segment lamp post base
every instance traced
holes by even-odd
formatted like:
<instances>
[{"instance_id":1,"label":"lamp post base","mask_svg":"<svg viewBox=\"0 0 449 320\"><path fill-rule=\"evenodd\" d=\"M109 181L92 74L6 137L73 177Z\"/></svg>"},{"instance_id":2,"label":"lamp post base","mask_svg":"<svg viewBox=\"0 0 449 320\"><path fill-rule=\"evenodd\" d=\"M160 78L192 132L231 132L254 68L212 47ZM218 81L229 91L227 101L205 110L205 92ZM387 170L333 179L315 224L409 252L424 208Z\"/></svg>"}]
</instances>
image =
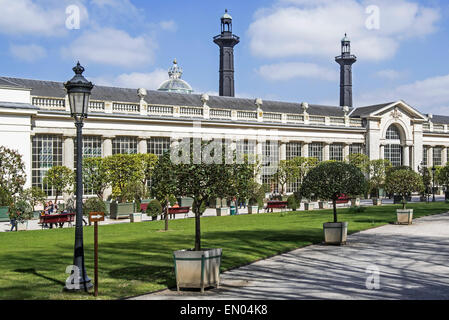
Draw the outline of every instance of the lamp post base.
<instances>
[{"instance_id":1,"label":"lamp post base","mask_svg":"<svg viewBox=\"0 0 449 320\"><path fill-rule=\"evenodd\" d=\"M80 282L79 287L74 288L76 287L74 285L70 285L69 287L66 285L64 286L63 291L66 292L78 292L85 291L87 292L93 288L93 285L90 279L85 283L85 284Z\"/></svg>"}]
</instances>

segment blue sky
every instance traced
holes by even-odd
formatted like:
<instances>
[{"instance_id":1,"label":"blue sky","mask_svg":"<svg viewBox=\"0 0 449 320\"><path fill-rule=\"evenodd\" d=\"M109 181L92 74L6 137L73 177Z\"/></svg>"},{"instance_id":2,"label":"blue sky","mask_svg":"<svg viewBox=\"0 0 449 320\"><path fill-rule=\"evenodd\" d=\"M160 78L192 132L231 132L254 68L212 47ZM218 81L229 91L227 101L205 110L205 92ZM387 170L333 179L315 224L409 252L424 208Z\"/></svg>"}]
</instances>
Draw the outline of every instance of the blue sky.
<instances>
[{"instance_id":1,"label":"blue sky","mask_svg":"<svg viewBox=\"0 0 449 320\"><path fill-rule=\"evenodd\" d=\"M346 31L352 41L352 52L359 58L353 69L354 79L354 103L358 106L387 102L402 99L425 113L449 114L449 2L442 0L340 0L249 0L245 1L177 0L166 1L116 0L0 0L0 41L1 75L46 80L65 81L71 77L71 68L78 59L86 68L86 77L98 84L137 88L156 89L167 76L167 71L175 57L184 71L184 79L190 83L196 93L218 94L218 48L211 39L220 32L220 19L226 7L233 17L235 34L241 37L241 43L235 48L236 96L298 102L339 105L339 67L333 59L340 53L340 41ZM80 29L70 30L66 28L66 7L76 5L80 10Z\"/></svg>"}]
</instances>

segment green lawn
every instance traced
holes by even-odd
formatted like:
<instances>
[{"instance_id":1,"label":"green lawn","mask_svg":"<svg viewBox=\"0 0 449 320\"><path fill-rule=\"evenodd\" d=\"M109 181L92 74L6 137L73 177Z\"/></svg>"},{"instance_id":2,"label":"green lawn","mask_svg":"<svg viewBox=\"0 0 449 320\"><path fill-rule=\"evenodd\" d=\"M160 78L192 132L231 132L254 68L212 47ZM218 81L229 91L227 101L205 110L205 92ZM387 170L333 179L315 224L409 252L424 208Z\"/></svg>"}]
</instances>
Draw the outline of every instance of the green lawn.
<instances>
[{"instance_id":1,"label":"green lawn","mask_svg":"<svg viewBox=\"0 0 449 320\"><path fill-rule=\"evenodd\" d=\"M170 221L170 232L162 232L164 221L101 226L99 229L100 299L115 299L147 293L175 285L173 266L173 251L192 247L194 242L194 218ZM203 248L223 247L222 271L260 259L300 247L323 241L322 223L332 221L332 215L330 210L323 211L282 213L202 218ZM74 228L12 233L0 233L0 299L94 299L93 295L63 293L62 289L68 276L65 272L67 266L73 263ZM387 224L396 221L395 209L399 206L385 206L381 207L369 207L365 213L352 214L345 209L339 210L339 221L349 221L349 233L355 232ZM442 202L436 203L408 205L414 210L414 218L448 211L449 205ZM93 278L93 227L86 227L84 235L86 266L89 277Z\"/></svg>"}]
</instances>

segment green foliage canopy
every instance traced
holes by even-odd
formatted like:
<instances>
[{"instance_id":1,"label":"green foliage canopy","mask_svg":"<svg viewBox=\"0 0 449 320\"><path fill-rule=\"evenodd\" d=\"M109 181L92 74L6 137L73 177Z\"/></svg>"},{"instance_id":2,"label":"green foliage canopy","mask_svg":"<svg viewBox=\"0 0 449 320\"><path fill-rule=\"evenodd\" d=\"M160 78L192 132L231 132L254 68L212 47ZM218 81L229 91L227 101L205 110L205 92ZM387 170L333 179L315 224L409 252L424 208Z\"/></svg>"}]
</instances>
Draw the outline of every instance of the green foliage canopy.
<instances>
[{"instance_id":1,"label":"green foliage canopy","mask_svg":"<svg viewBox=\"0 0 449 320\"><path fill-rule=\"evenodd\" d=\"M336 200L343 194L350 196L355 196L364 193L367 184L364 176L360 169L351 164L340 162L323 162L310 171L305 178L301 188L301 194L302 194L308 197L314 196L324 200L332 199L334 210L334 222L337 222Z\"/></svg>"}]
</instances>

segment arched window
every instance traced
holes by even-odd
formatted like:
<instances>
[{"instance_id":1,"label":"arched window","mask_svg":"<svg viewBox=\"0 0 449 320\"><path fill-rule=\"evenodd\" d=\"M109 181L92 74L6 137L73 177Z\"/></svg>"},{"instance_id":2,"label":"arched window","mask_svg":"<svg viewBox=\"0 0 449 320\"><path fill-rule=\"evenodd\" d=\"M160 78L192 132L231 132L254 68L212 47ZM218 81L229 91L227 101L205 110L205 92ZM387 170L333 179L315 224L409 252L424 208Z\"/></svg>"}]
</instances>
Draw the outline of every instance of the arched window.
<instances>
[{"instance_id":1,"label":"arched window","mask_svg":"<svg viewBox=\"0 0 449 320\"><path fill-rule=\"evenodd\" d=\"M393 166L401 166L403 161L403 149L400 142L401 138L400 132L399 128L395 125L391 125L387 130L386 135L386 139L390 141L391 143L385 146L384 154L384 158L390 160Z\"/></svg>"},{"instance_id":2,"label":"arched window","mask_svg":"<svg viewBox=\"0 0 449 320\"><path fill-rule=\"evenodd\" d=\"M401 139L400 134L399 128L395 125L391 125L388 129L386 133L386 139L389 140L399 140Z\"/></svg>"}]
</instances>

